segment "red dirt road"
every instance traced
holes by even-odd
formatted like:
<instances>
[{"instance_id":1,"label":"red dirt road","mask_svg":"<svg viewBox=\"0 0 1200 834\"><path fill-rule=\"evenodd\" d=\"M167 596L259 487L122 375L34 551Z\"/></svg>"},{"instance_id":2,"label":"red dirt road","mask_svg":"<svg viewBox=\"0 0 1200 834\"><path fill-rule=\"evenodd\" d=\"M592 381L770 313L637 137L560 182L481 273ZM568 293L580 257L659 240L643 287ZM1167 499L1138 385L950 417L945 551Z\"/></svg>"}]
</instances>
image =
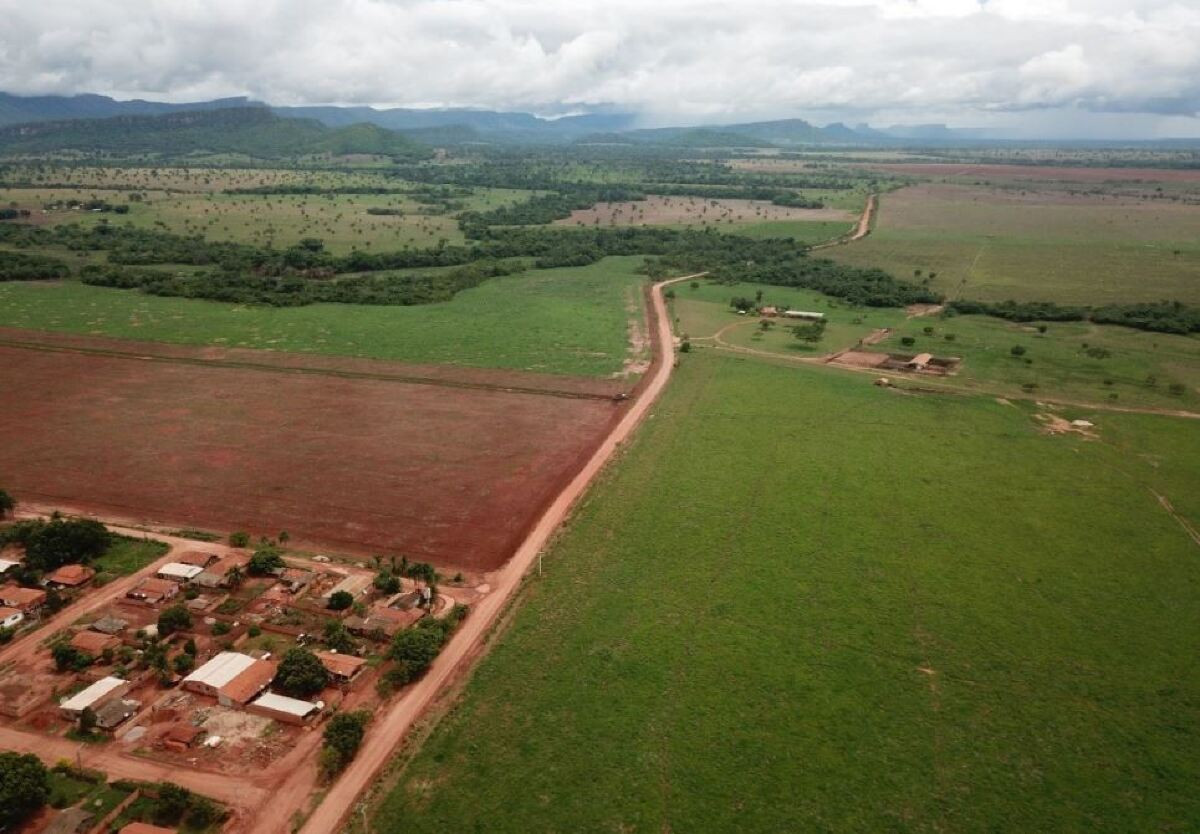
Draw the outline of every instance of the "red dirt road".
<instances>
[{"instance_id":1,"label":"red dirt road","mask_svg":"<svg viewBox=\"0 0 1200 834\"><path fill-rule=\"evenodd\" d=\"M295 547L357 554L398 553L447 568L490 570L500 566L624 410L612 397L614 383L519 374L277 354L265 351L218 351L4 330L0 335L0 391L23 392L5 399L0 412L0 435L21 441L0 444L0 468L7 488L20 500L69 507L81 513L142 523L269 535L287 530Z\"/></svg>"},{"instance_id":2,"label":"red dirt road","mask_svg":"<svg viewBox=\"0 0 1200 834\"><path fill-rule=\"evenodd\" d=\"M658 283L651 289L655 359L648 380L622 418L538 521L506 566L494 575L493 590L473 610L424 677L414 685L384 713L377 715L357 756L302 827L301 834L328 834L338 830L353 808L355 801L381 770L411 727L445 686L473 656L540 553L575 504L624 441L630 437L668 383L673 369L674 350L670 321L662 295L663 285L699 276L686 276ZM315 770L310 767L300 770L273 796L271 804L256 820L253 834L284 834L294 809L300 807L314 786Z\"/></svg>"}]
</instances>

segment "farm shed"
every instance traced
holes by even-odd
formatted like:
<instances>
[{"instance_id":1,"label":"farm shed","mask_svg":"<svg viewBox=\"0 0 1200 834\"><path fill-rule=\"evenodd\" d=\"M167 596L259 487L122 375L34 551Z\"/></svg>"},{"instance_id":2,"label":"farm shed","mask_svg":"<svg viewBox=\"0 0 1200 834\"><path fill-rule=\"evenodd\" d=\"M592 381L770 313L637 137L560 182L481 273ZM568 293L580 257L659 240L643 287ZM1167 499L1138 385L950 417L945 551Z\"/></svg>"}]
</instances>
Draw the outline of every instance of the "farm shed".
<instances>
[{"instance_id":1,"label":"farm shed","mask_svg":"<svg viewBox=\"0 0 1200 834\"><path fill-rule=\"evenodd\" d=\"M323 594L322 599L327 602L335 593L345 592L356 598L365 593L373 584L373 577L365 574L347 576Z\"/></svg>"},{"instance_id":2,"label":"farm shed","mask_svg":"<svg viewBox=\"0 0 1200 834\"><path fill-rule=\"evenodd\" d=\"M76 564L68 564L61 567L44 577L43 583L48 586L63 588L73 588L82 586L91 580L95 576L96 570L85 566Z\"/></svg>"},{"instance_id":3,"label":"farm shed","mask_svg":"<svg viewBox=\"0 0 1200 834\"><path fill-rule=\"evenodd\" d=\"M9 585L0 589L0 606L16 609L27 615L36 611L45 603L47 596L46 591Z\"/></svg>"},{"instance_id":4,"label":"farm shed","mask_svg":"<svg viewBox=\"0 0 1200 834\"><path fill-rule=\"evenodd\" d=\"M244 706L270 684L275 675L276 664L236 652L221 652L185 678L182 683L183 688L214 697L224 706Z\"/></svg>"},{"instance_id":5,"label":"farm shed","mask_svg":"<svg viewBox=\"0 0 1200 834\"><path fill-rule=\"evenodd\" d=\"M107 649L117 649L122 643L117 637L93 631L80 631L74 635L70 642L71 647L93 656L99 656Z\"/></svg>"},{"instance_id":6,"label":"farm shed","mask_svg":"<svg viewBox=\"0 0 1200 834\"><path fill-rule=\"evenodd\" d=\"M136 713L140 706L140 702L133 700L113 699L100 708L95 710L96 726L103 730L113 730Z\"/></svg>"},{"instance_id":7,"label":"farm shed","mask_svg":"<svg viewBox=\"0 0 1200 834\"><path fill-rule=\"evenodd\" d=\"M179 592L179 587L177 583L167 580L150 577L143 580L126 594L131 599L142 601L153 605L174 598Z\"/></svg>"},{"instance_id":8,"label":"farm shed","mask_svg":"<svg viewBox=\"0 0 1200 834\"><path fill-rule=\"evenodd\" d=\"M166 747L177 752L182 752L192 747L207 732L202 728L183 721L172 725L162 737L162 743Z\"/></svg>"},{"instance_id":9,"label":"farm shed","mask_svg":"<svg viewBox=\"0 0 1200 834\"><path fill-rule=\"evenodd\" d=\"M245 563L243 559L235 556L231 556L222 559L208 566L193 579L194 584L207 588L215 588L226 587L230 584L229 575L235 568L241 568Z\"/></svg>"},{"instance_id":10,"label":"farm shed","mask_svg":"<svg viewBox=\"0 0 1200 834\"><path fill-rule=\"evenodd\" d=\"M15 608L7 607L0 607L0 628L14 628L24 620L24 614Z\"/></svg>"},{"instance_id":11,"label":"farm shed","mask_svg":"<svg viewBox=\"0 0 1200 834\"><path fill-rule=\"evenodd\" d=\"M92 630L103 634L112 635L116 635L125 630L128 626L128 622L110 615L107 615L95 621L88 627Z\"/></svg>"},{"instance_id":12,"label":"farm shed","mask_svg":"<svg viewBox=\"0 0 1200 834\"><path fill-rule=\"evenodd\" d=\"M200 551L186 551L176 557L175 563L194 566L204 569L219 559L218 554Z\"/></svg>"},{"instance_id":13,"label":"farm shed","mask_svg":"<svg viewBox=\"0 0 1200 834\"><path fill-rule=\"evenodd\" d=\"M825 319L825 314L818 312L795 310L790 309L783 311L782 316L786 318L815 321L820 321Z\"/></svg>"},{"instance_id":14,"label":"farm shed","mask_svg":"<svg viewBox=\"0 0 1200 834\"><path fill-rule=\"evenodd\" d=\"M314 654L334 679L342 683L348 683L356 679L366 666L366 660L352 655L321 651Z\"/></svg>"},{"instance_id":15,"label":"farm shed","mask_svg":"<svg viewBox=\"0 0 1200 834\"><path fill-rule=\"evenodd\" d=\"M300 592L312 582L314 578L313 572L296 568L286 568L279 574L279 580L289 592L294 594Z\"/></svg>"},{"instance_id":16,"label":"farm shed","mask_svg":"<svg viewBox=\"0 0 1200 834\"><path fill-rule=\"evenodd\" d=\"M927 367L933 358L932 354L928 353L920 353L908 360L905 366L911 370L922 370Z\"/></svg>"},{"instance_id":17,"label":"farm shed","mask_svg":"<svg viewBox=\"0 0 1200 834\"><path fill-rule=\"evenodd\" d=\"M131 688L130 682L116 677L109 676L101 679L60 703L60 711L68 717L74 719L85 709L90 708L96 710L109 700L119 697Z\"/></svg>"},{"instance_id":18,"label":"farm shed","mask_svg":"<svg viewBox=\"0 0 1200 834\"><path fill-rule=\"evenodd\" d=\"M202 567L194 565L177 562L171 562L160 567L156 573L156 576L161 579L184 583L189 582L204 571Z\"/></svg>"},{"instance_id":19,"label":"farm shed","mask_svg":"<svg viewBox=\"0 0 1200 834\"><path fill-rule=\"evenodd\" d=\"M319 713L324 706L322 702L309 702L268 692L264 694L247 706L247 711L286 723L297 724L303 724L310 718Z\"/></svg>"}]
</instances>

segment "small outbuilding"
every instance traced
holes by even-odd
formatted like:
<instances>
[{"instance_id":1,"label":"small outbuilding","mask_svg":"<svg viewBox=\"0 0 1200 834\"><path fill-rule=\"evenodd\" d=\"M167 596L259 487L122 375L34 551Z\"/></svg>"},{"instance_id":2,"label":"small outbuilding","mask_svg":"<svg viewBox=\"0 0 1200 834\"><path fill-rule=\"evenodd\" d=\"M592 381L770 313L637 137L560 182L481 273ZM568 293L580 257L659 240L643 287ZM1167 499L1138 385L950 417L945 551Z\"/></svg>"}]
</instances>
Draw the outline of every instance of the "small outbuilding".
<instances>
[{"instance_id":1,"label":"small outbuilding","mask_svg":"<svg viewBox=\"0 0 1200 834\"><path fill-rule=\"evenodd\" d=\"M204 572L204 567L178 562L170 562L160 567L155 574L158 578L179 583L188 583Z\"/></svg>"},{"instance_id":2,"label":"small outbuilding","mask_svg":"<svg viewBox=\"0 0 1200 834\"><path fill-rule=\"evenodd\" d=\"M137 586L127 592L126 597L153 605L172 599L179 594L179 586L176 582L152 577L144 578Z\"/></svg>"},{"instance_id":3,"label":"small outbuilding","mask_svg":"<svg viewBox=\"0 0 1200 834\"><path fill-rule=\"evenodd\" d=\"M299 593L313 581L314 577L314 572L297 568L285 568L279 575L279 582L285 587L287 591L293 594Z\"/></svg>"},{"instance_id":4,"label":"small outbuilding","mask_svg":"<svg viewBox=\"0 0 1200 834\"><path fill-rule=\"evenodd\" d=\"M128 626L128 622L110 615L107 615L93 622L89 627L93 631L109 635L117 635L124 631Z\"/></svg>"},{"instance_id":5,"label":"small outbuilding","mask_svg":"<svg viewBox=\"0 0 1200 834\"><path fill-rule=\"evenodd\" d=\"M374 577L360 573L347 576L323 594L321 599L327 603L332 596L340 592L346 592L356 599L362 595L373 586Z\"/></svg>"},{"instance_id":6,"label":"small outbuilding","mask_svg":"<svg viewBox=\"0 0 1200 834\"><path fill-rule=\"evenodd\" d=\"M200 738L206 735L206 731L202 728L185 722L179 722L172 725L162 737L162 743L166 747L177 752L182 752L194 746Z\"/></svg>"},{"instance_id":7,"label":"small outbuilding","mask_svg":"<svg viewBox=\"0 0 1200 834\"><path fill-rule=\"evenodd\" d=\"M26 615L36 612L45 604L48 595L44 590L27 588L10 585L0 588L0 606L17 609Z\"/></svg>"},{"instance_id":8,"label":"small outbuilding","mask_svg":"<svg viewBox=\"0 0 1200 834\"><path fill-rule=\"evenodd\" d=\"M919 353L905 363L905 367L909 370L919 371L925 369L930 363L933 358L932 354L928 353Z\"/></svg>"},{"instance_id":9,"label":"small outbuilding","mask_svg":"<svg viewBox=\"0 0 1200 834\"><path fill-rule=\"evenodd\" d=\"M230 586L231 582L230 575L233 570L242 568L245 563L243 559L233 556L222 559L208 566L192 580L193 583L202 587L214 589Z\"/></svg>"},{"instance_id":10,"label":"small outbuilding","mask_svg":"<svg viewBox=\"0 0 1200 834\"><path fill-rule=\"evenodd\" d=\"M19 609L8 607L0 607L0 628L16 628L24 619L24 615Z\"/></svg>"},{"instance_id":11,"label":"small outbuilding","mask_svg":"<svg viewBox=\"0 0 1200 834\"><path fill-rule=\"evenodd\" d=\"M96 727L106 731L111 731L115 729L131 717L136 714L141 702L135 700L113 699L94 711L96 720Z\"/></svg>"},{"instance_id":12,"label":"small outbuilding","mask_svg":"<svg viewBox=\"0 0 1200 834\"><path fill-rule=\"evenodd\" d=\"M175 563L190 565L203 569L216 562L219 558L217 554L200 551L187 551L175 557Z\"/></svg>"},{"instance_id":13,"label":"small outbuilding","mask_svg":"<svg viewBox=\"0 0 1200 834\"><path fill-rule=\"evenodd\" d=\"M323 702L309 702L268 692L262 695L246 707L247 711L277 720L285 723L302 724L319 713L324 707Z\"/></svg>"},{"instance_id":14,"label":"small outbuilding","mask_svg":"<svg viewBox=\"0 0 1200 834\"><path fill-rule=\"evenodd\" d=\"M83 586L92 580L96 573L95 569L82 565L76 564L61 565L60 567L43 578L43 584L49 587L64 588L75 588Z\"/></svg>"},{"instance_id":15,"label":"small outbuilding","mask_svg":"<svg viewBox=\"0 0 1200 834\"><path fill-rule=\"evenodd\" d=\"M118 698L130 689L130 682L117 677L109 676L99 680L72 696L60 702L60 711L67 717L74 719L85 709L97 710L110 700Z\"/></svg>"},{"instance_id":16,"label":"small outbuilding","mask_svg":"<svg viewBox=\"0 0 1200 834\"><path fill-rule=\"evenodd\" d=\"M336 682L347 684L353 682L362 672L366 667L366 659L351 655L331 652L319 651L314 654Z\"/></svg>"},{"instance_id":17,"label":"small outbuilding","mask_svg":"<svg viewBox=\"0 0 1200 834\"><path fill-rule=\"evenodd\" d=\"M121 644L120 639L114 636L88 630L77 632L70 641L71 647L94 657L102 655L105 650L116 650Z\"/></svg>"}]
</instances>

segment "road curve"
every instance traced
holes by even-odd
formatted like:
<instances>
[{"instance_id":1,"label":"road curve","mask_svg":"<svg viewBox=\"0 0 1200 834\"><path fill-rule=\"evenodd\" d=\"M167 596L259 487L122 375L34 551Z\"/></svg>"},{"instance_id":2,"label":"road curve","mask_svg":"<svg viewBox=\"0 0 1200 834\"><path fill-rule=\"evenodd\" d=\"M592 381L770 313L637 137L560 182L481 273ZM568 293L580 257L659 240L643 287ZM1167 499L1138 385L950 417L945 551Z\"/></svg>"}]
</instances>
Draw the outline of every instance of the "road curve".
<instances>
[{"instance_id":1,"label":"road curve","mask_svg":"<svg viewBox=\"0 0 1200 834\"><path fill-rule=\"evenodd\" d=\"M663 296L663 286L699 277L707 273L699 273L656 283L650 289L655 321L654 335L658 361L650 379L609 435L604 439L581 470L552 503L503 569L496 574L493 591L478 603L428 671L417 683L370 725L363 747L303 826L300 834L327 834L338 830L351 812L355 802L388 761L403 738L443 688L473 656L541 552L574 505L625 440L630 437L664 389L674 368L674 345L670 319ZM299 768L274 796L254 825L252 834L283 834L289 829L292 811L302 806L314 785L315 767Z\"/></svg>"}]
</instances>

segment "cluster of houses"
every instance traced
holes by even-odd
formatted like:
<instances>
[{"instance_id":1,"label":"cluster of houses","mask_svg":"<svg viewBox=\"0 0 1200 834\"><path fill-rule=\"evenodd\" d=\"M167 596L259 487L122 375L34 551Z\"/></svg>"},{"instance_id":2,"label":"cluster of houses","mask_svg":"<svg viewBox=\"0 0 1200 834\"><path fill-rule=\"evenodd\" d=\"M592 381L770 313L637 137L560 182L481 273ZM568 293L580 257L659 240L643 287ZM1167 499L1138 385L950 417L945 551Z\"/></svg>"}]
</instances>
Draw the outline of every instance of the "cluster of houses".
<instances>
[{"instance_id":1,"label":"cluster of houses","mask_svg":"<svg viewBox=\"0 0 1200 834\"><path fill-rule=\"evenodd\" d=\"M62 565L42 578L42 588L29 588L10 583L0 587L0 628L15 628L26 620L35 618L47 601L49 589L64 591L81 588L94 578L96 571L89 567L77 564ZM0 577L19 566L20 562L0 557Z\"/></svg>"}]
</instances>

